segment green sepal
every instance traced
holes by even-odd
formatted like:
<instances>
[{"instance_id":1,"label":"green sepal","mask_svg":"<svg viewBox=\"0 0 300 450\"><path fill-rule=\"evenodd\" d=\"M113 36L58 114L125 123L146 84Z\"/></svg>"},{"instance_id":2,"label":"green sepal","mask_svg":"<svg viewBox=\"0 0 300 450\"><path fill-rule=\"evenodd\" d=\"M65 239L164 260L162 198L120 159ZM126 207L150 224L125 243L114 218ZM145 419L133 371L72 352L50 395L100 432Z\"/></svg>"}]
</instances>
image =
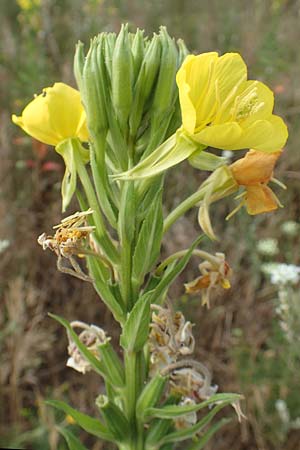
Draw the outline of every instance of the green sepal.
<instances>
[{"instance_id":1,"label":"green sepal","mask_svg":"<svg viewBox=\"0 0 300 450\"><path fill-rule=\"evenodd\" d=\"M223 426L229 423L233 419L229 418L223 418L215 424L211 426L210 426L209 430L204 433L199 440L193 444L187 449L189 450L202 450L204 447L215 433L219 431Z\"/></svg>"},{"instance_id":2,"label":"green sepal","mask_svg":"<svg viewBox=\"0 0 300 450\"><path fill-rule=\"evenodd\" d=\"M224 406L231 403L241 399L242 397L241 395L232 393L221 393L219 394L215 394L208 399L200 403L193 405L171 405L163 406L160 408L148 408L145 412L145 416L154 417L164 419L170 419L180 417L193 412L197 412L204 408L205 408L218 402L218 406Z\"/></svg>"},{"instance_id":3,"label":"green sepal","mask_svg":"<svg viewBox=\"0 0 300 450\"><path fill-rule=\"evenodd\" d=\"M93 418L86 414L78 411L70 406L66 403L62 401L54 400L47 400L46 404L60 410L61 411L65 412L66 415L70 415L79 426L88 433L99 438L113 442L114 442L114 437L107 428L99 419Z\"/></svg>"},{"instance_id":4,"label":"green sepal","mask_svg":"<svg viewBox=\"0 0 300 450\"><path fill-rule=\"evenodd\" d=\"M130 431L130 426L128 421L125 416L121 410L116 404L109 400L107 396L101 394L96 400L96 405L100 411L105 420L106 425L110 432L114 437L117 442L124 442L128 439Z\"/></svg>"},{"instance_id":5,"label":"green sepal","mask_svg":"<svg viewBox=\"0 0 300 450\"><path fill-rule=\"evenodd\" d=\"M157 443L161 441L161 439L171 430L169 429L173 429L173 421L170 419L156 419L151 422L151 423L147 432L145 443L146 444L146 448L150 450L155 450L158 448Z\"/></svg>"},{"instance_id":6,"label":"green sepal","mask_svg":"<svg viewBox=\"0 0 300 450\"><path fill-rule=\"evenodd\" d=\"M89 151L84 148L80 143L77 138L69 138L59 143L55 148L56 152L61 155L64 161L66 167L64 176L62 182L61 188L62 200L62 210L64 213L68 206L74 194L76 189L77 179L77 174L76 159L80 158L83 164L85 164L90 160ZM74 152L78 152L75 158Z\"/></svg>"},{"instance_id":7,"label":"green sepal","mask_svg":"<svg viewBox=\"0 0 300 450\"><path fill-rule=\"evenodd\" d=\"M122 180L126 180L152 177L161 173L185 160L199 148L200 145L188 138L184 131L180 129L157 148L153 152L134 167L126 172L115 175L113 178Z\"/></svg>"},{"instance_id":8,"label":"green sepal","mask_svg":"<svg viewBox=\"0 0 300 450\"><path fill-rule=\"evenodd\" d=\"M164 376L159 373L157 373L146 385L140 395L137 401L136 411L137 419L143 423L145 418L144 414L147 409L154 406L158 403L161 398L165 388L167 382L169 377L168 376Z\"/></svg>"},{"instance_id":9,"label":"green sepal","mask_svg":"<svg viewBox=\"0 0 300 450\"><path fill-rule=\"evenodd\" d=\"M64 428L59 426L56 426L56 428L61 435L63 436L67 443L69 450L88 450L79 440L68 428Z\"/></svg>"},{"instance_id":10,"label":"green sepal","mask_svg":"<svg viewBox=\"0 0 300 450\"><path fill-rule=\"evenodd\" d=\"M139 285L143 282L145 274L150 271L158 258L160 253L161 242L163 234L162 194L160 190L152 201L150 208L141 226L138 237L133 256L133 267L132 274L133 278Z\"/></svg>"},{"instance_id":11,"label":"green sepal","mask_svg":"<svg viewBox=\"0 0 300 450\"><path fill-rule=\"evenodd\" d=\"M148 338L151 312L150 309L150 294L145 294L137 301L129 314L124 326L122 334L120 340L121 346L129 352L137 352L142 349L144 345Z\"/></svg>"},{"instance_id":12,"label":"green sepal","mask_svg":"<svg viewBox=\"0 0 300 450\"><path fill-rule=\"evenodd\" d=\"M106 371L109 375L109 382L114 386L120 388L124 387L125 380L125 376L124 369L120 360L118 356L110 343L111 342L106 342L99 345L98 348L101 356L101 360Z\"/></svg>"},{"instance_id":13,"label":"green sepal","mask_svg":"<svg viewBox=\"0 0 300 450\"><path fill-rule=\"evenodd\" d=\"M218 156L212 153L203 151L204 150L199 149L188 158L189 163L194 167L201 170L212 171L213 171L222 166L226 164L227 160L227 158Z\"/></svg>"},{"instance_id":14,"label":"green sepal","mask_svg":"<svg viewBox=\"0 0 300 450\"><path fill-rule=\"evenodd\" d=\"M89 351L87 347L81 342L77 334L73 329L67 320L64 319L59 316L49 313L48 314L49 316L58 322L65 327L68 332L78 348L83 357L90 363L92 367L97 373L103 377L109 376L106 372L103 364L100 360L95 357L93 353Z\"/></svg>"}]
</instances>

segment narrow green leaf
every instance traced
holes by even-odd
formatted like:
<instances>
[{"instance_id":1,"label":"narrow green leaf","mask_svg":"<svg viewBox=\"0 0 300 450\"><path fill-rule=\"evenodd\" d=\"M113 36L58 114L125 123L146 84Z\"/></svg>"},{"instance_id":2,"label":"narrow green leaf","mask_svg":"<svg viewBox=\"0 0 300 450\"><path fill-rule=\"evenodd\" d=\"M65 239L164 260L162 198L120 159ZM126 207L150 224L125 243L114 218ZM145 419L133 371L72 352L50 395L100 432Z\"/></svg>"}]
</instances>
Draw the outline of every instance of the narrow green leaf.
<instances>
[{"instance_id":1,"label":"narrow green leaf","mask_svg":"<svg viewBox=\"0 0 300 450\"><path fill-rule=\"evenodd\" d=\"M91 365L95 371L103 377L106 377L107 375L103 366L102 362L97 359L87 348L80 340L77 334L73 329L67 320L64 319L56 315L49 313L48 314L49 316L57 321L67 329L79 350L80 352L84 357Z\"/></svg>"},{"instance_id":2,"label":"narrow green leaf","mask_svg":"<svg viewBox=\"0 0 300 450\"><path fill-rule=\"evenodd\" d=\"M164 406L160 408L148 408L144 415L165 419L174 418L182 416L192 412L196 412L206 407L215 403L224 403L228 404L241 399L242 397L241 395L232 393L222 393L220 394L216 394L212 396L208 399L198 404L185 406L181 405L170 405Z\"/></svg>"},{"instance_id":3,"label":"narrow green leaf","mask_svg":"<svg viewBox=\"0 0 300 450\"><path fill-rule=\"evenodd\" d=\"M209 413L194 425L188 428L173 432L163 438L160 443L164 444L172 442L177 442L193 438L195 434L201 431L214 417L217 413L227 405L231 402L224 402L224 403L216 405Z\"/></svg>"},{"instance_id":4,"label":"narrow green leaf","mask_svg":"<svg viewBox=\"0 0 300 450\"><path fill-rule=\"evenodd\" d=\"M138 237L133 257L133 277L140 283L142 283L145 275L147 273L151 270L160 253L160 249L163 232L163 218L161 198L161 192L159 192L153 201L150 207L149 212L142 224Z\"/></svg>"},{"instance_id":5,"label":"narrow green leaf","mask_svg":"<svg viewBox=\"0 0 300 450\"><path fill-rule=\"evenodd\" d=\"M197 246L203 238L203 234L194 241L190 248L187 252L174 267L171 271L166 272L166 276L163 276L161 280L153 291L150 297L150 303L159 303L159 300L158 300L169 286L177 277L184 269L189 261L189 260L192 255L193 251Z\"/></svg>"},{"instance_id":6,"label":"narrow green leaf","mask_svg":"<svg viewBox=\"0 0 300 450\"><path fill-rule=\"evenodd\" d=\"M105 440L112 441L113 443L113 437L106 427L101 423L99 419L93 418L86 414L80 412L70 406L66 403L62 401L54 400L47 400L46 404L60 410L61 411L65 412L66 415L70 415L81 428L90 434Z\"/></svg>"},{"instance_id":7,"label":"narrow green leaf","mask_svg":"<svg viewBox=\"0 0 300 450\"><path fill-rule=\"evenodd\" d=\"M150 317L151 313L150 308L150 294L145 294L137 301L130 313L124 326L122 336L121 334L120 342L123 348L129 351L134 351L136 352L142 349L145 343L148 338L149 332Z\"/></svg>"},{"instance_id":8,"label":"narrow green leaf","mask_svg":"<svg viewBox=\"0 0 300 450\"><path fill-rule=\"evenodd\" d=\"M219 431L219 429L228 423L233 419L230 418L223 418L218 422L210 427L210 429L194 444L187 449L190 450L202 450L207 443L215 433Z\"/></svg>"},{"instance_id":9,"label":"narrow green leaf","mask_svg":"<svg viewBox=\"0 0 300 450\"><path fill-rule=\"evenodd\" d=\"M79 440L69 429L57 426L56 428L59 432L65 439L68 445L69 449L70 450L88 450Z\"/></svg>"}]
</instances>

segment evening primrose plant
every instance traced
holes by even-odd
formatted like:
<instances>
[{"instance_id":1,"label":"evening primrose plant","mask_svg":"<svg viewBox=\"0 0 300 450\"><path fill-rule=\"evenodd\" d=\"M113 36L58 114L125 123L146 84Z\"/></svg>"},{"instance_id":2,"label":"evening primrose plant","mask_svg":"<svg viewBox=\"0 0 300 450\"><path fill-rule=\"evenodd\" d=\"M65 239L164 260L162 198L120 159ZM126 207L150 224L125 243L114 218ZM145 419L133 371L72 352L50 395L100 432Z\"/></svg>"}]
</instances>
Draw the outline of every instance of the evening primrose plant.
<instances>
[{"instance_id":1,"label":"evening primrose plant","mask_svg":"<svg viewBox=\"0 0 300 450\"><path fill-rule=\"evenodd\" d=\"M91 417L60 401L54 400L48 403L63 411L83 429L99 439L116 444L120 450L165 450L175 448L178 442L185 441L185 449L200 450L228 419L223 419L211 424L215 415L227 405L232 405L241 419L238 394L217 393L210 370L201 362L194 359L195 342L192 323L186 320L181 311L176 311L168 294L169 287L184 269L192 256L199 259L200 276L193 280L187 280L185 286L187 294L200 294L203 303L209 306L211 291L221 288L229 289L231 269L223 253L210 254L198 247L205 237L202 233L187 249L180 249L161 262L161 245L169 228L192 207L199 206L199 222L207 236L215 238L208 210L215 202L240 191L240 207L245 205L250 215L275 210L280 204L267 184L273 180L273 169L287 138L287 130L283 120L273 114L273 94L262 82L247 80L247 68L241 56L235 53L190 55L182 39L175 42L164 27L150 39L141 30L131 33L125 24L119 33L102 33L91 40L87 54L82 43L77 44L74 61L74 72L79 91L61 83L45 89L24 110L20 117L13 116L13 121L34 138L53 146L64 159L66 170L62 183L62 205L65 212L75 193L81 210L61 220L50 235L43 233L37 240L44 250L49 249L56 255L58 270L92 284L120 327L120 349L114 349L107 331L96 325L83 323L77 318L71 323L60 317L51 315L66 328L69 341L67 365L84 374L92 369L103 379L106 391L94 400L100 416ZM163 213L164 180L167 169L187 159L197 169L212 172L196 192L182 202L165 217ZM253 149L241 159L229 165L226 158L208 151L210 146L223 150ZM71 450L85 448L68 428L59 427Z\"/></svg>"}]
</instances>

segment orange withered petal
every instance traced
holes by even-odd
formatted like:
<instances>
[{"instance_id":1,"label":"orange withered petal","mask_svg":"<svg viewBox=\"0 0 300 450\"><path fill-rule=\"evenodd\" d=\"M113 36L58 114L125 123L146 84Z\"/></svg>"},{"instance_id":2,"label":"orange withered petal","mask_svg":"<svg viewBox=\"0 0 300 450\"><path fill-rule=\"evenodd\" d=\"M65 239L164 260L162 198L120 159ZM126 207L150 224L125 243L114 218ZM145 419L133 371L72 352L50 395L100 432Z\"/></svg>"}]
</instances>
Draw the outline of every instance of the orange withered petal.
<instances>
[{"instance_id":1,"label":"orange withered petal","mask_svg":"<svg viewBox=\"0 0 300 450\"><path fill-rule=\"evenodd\" d=\"M282 152L281 150L273 153L266 153L254 150L250 150L244 157L233 163L230 167L233 175L236 181L239 185L248 186L252 186L256 185L260 183L267 183L271 179L275 164Z\"/></svg>"},{"instance_id":2,"label":"orange withered petal","mask_svg":"<svg viewBox=\"0 0 300 450\"><path fill-rule=\"evenodd\" d=\"M263 184L259 184L252 186L247 186L246 191L246 196L245 196L247 211L250 215L254 215L266 212L269 212L278 208L278 201L275 196L271 189L267 186Z\"/></svg>"}]
</instances>

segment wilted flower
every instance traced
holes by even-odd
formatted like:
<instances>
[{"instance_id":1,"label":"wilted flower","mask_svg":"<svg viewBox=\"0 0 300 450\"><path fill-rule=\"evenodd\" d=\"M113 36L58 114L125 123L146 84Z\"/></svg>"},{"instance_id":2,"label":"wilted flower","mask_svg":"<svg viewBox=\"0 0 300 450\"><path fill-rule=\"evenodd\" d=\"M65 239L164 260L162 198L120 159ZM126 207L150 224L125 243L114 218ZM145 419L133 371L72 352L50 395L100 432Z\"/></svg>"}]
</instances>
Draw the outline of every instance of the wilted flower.
<instances>
[{"instance_id":1,"label":"wilted flower","mask_svg":"<svg viewBox=\"0 0 300 450\"><path fill-rule=\"evenodd\" d=\"M34 98L25 108L20 117L13 115L12 119L15 124L20 126L24 131L36 139L46 144L55 146L67 139L72 138L78 138L82 141L88 141L88 135L85 112L81 103L80 92L63 83L54 83L53 87L44 88L42 93Z\"/></svg>"},{"instance_id":2,"label":"wilted flower","mask_svg":"<svg viewBox=\"0 0 300 450\"><path fill-rule=\"evenodd\" d=\"M99 344L107 342L111 339L106 336L106 334L104 330L94 325L89 325L83 322L78 321L74 321L69 324L74 329L78 328L82 330L78 337L88 350L93 353L96 358L100 359L100 354L98 348ZM92 369L92 367L82 354L71 337L70 333L68 333L68 338L69 342L68 349L68 353L70 356L67 362L67 366L72 368L79 372L84 374Z\"/></svg>"},{"instance_id":3,"label":"wilted flower","mask_svg":"<svg viewBox=\"0 0 300 450\"><path fill-rule=\"evenodd\" d=\"M174 421L176 429L184 429L188 428L193 425L197 422L197 413L195 412L191 412L175 419ZM194 399L187 397L185 397L180 403L179 401L179 406L188 406L195 405L196 403Z\"/></svg>"},{"instance_id":4,"label":"wilted flower","mask_svg":"<svg viewBox=\"0 0 300 450\"><path fill-rule=\"evenodd\" d=\"M188 55L178 72L176 78L178 87L184 129L192 139L205 146L210 146L226 150L236 150L246 148L253 148L268 152L276 151L284 146L288 135L286 126L281 118L272 114L274 103L273 93L268 87L259 81L247 80L247 67L241 56L236 53L226 53L220 57L215 51L198 55Z\"/></svg>"},{"instance_id":5,"label":"wilted flower","mask_svg":"<svg viewBox=\"0 0 300 450\"><path fill-rule=\"evenodd\" d=\"M95 227L86 225L86 217L94 212L90 209L83 212L77 212L74 214L63 219L60 224L53 227L56 231L54 236L47 236L45 232L38 237L38 243L42 246L45 251L48 248L54 252L55 252L58 258L57 263L58 270L76 276L76 277L84 280L91 281L89 277L83 273L79 265L73 255L82 256L87 252L85 248L87 239ZM71 269L62 265L62 258L66 258L72 265L73 269Z\"/></svg>"},{"instance_id":6,"label":"wilted flower","mask_svg":"<svg viewBox=\"0 0 300 450\"><path fill-rule=\"evenodd\" d=\"M238 209L245 204L249 214L254 215L278 209L279 201L273 192L267 185L272 177L275 164L281 153L280 151L268 154L260 151L251 150L246 153L246 156L233 163L230 167L234 178L239 185L245 187L245 191Z\"/></svg>"},{"instance_id":7,"label":"wilted flower","mask_svg":"<svg viewBox=\"0 0 300 450\"><path fill-rule=\"evenodd\" d=\"M201 252L206 256L207 259L199 265L201 276L190 282L185 284L186 292L190 294L202 293L202 305L207 305L209 308L210 302L210 296L211 290L219 286L220 286L224 289L230 289L230 282L228 278L230 276L231 270L229 264L226 262L224 253L216 253L215 255L211 255L205 252Z\"/></svg>"},{"instance_id":8,"label":"wilted flower","mask_svg":"<svg viewBox=\"0 0 300 450\"><path fill-rule=\"evenodd\" d=\"M151 330L149 337L149 342L151 369L152 374L156 373L159 369L164 367L176 361L179 356L183 356L191 354L194 350L195 342L192 332L192 324L188 321L186 321L182 313L178 311L175 313L169 309L162 308L157 305L152 306L158 310L158 313L154 312L152 314Z\"/></svg>"},{"instance_id":9,"label":"wilted flower","mask_svg":"<svg viewBox=\"0 0 300 450\"><path fill-rule=\"evenodd\" d=\"M171 372L170 379L170 389L171 393L183 396L184 397L188 397L197 402L208 399L210 397L215 394L218 388L216 385L214 386L211 385L211 377L210 373L206 367L201 364L201 371L196 368L200 363L194 361L194 367L184 367L176 369Z\"/></svg>"}]
</instances>

